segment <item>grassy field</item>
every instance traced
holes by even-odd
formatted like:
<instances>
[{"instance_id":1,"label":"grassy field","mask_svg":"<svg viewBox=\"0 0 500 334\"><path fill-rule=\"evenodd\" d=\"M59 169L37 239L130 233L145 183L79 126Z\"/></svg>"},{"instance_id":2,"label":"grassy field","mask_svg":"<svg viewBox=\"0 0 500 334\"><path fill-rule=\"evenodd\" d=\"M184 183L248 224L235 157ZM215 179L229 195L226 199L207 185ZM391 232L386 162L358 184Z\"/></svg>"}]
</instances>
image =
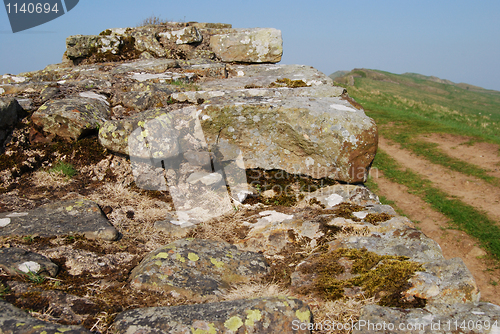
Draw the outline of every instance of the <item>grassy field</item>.
<instances>
[{"instance_id":1,"label":"grassy field","mask_svg":"<svg viewBox=\"0 0 500 334\"><path fill-rule=\"evenodd\" d=\"M472 161L465 161L449 156L434 143L423 140L424 136L435 134L449 134L469 137L469 145L479 142L486 142L500 145L500 92L464 84L456 84L446 80L410 73L399 75L376 70L356 69L347 73L338 73L331 76L336 82L347 89L350 96L363 105L367 114L375 120L379 128L380 135L421 157L433 163L468 176L476 178L496 187L500 187L500 179L489 175L490 170L480 167ZM372 166L381 170L388 180L407 186L409 192L420 197L435 209L449 218L453 225L477 239L480 245L494 258L500 259L500 224L487 216L484 212L464 203L453 195L445 193L423 177L401 166L390 156L380 150ZM376 184L371 181L367 185L376 188Z\"/></svg>"}]
</instances>

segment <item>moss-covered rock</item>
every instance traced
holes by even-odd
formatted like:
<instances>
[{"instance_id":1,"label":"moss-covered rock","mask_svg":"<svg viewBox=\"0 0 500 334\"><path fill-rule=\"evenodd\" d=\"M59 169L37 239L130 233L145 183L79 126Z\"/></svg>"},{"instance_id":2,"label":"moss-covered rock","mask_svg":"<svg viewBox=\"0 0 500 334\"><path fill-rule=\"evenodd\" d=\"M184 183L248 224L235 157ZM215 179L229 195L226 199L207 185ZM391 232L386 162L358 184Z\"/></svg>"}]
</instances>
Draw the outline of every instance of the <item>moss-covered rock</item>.
<instances>
[{"instance_id":1,"label":"moss-covered rock","mask_svg":"<svg viewBox=\"0 0 500 334\"><path fill-rule=\"evenodd\" d=\"M84 135L96 130L100 126L109 118L109 107L107 103L99 99L80 97L70 97L65 99L49 101L44 104L33 114L31 118L35 126L39 127L43 132L47 133L53 137L56 136L69 141L75 141Z\"/></svg>"},{"instance_id":2,"label":"moss-covered rock","mask_svg":"<svg viewBox=\"0 0 500 334\"><path fill-rule=\"evenodd\" d=\"M126 311L118 315L113 325L116 334L124 333L131 334L160 332L165 333L290 333L310 333L308 326L312 321L312 313L308 306L298 299L287 297L276 297L272 298L262 298L239 300L217 303L141 309Z\"/></svg>"},{"instance_id":3,"label":"moss-covered rock","mask_svg":"<svg viewBox=\"0 0 500 334\"><path fill-rule=\"evenodd\" d=\"M267 273L269 268L263 255L252 252L240 251L230 243L188 238L179 240L158 249L148 255L133 271L130 278L132 287L139 289L143 289L173 292L188 296L219 294L229 288L230 284L245 282L251 277L257 277Z\"/></svg>"}]
</instances>

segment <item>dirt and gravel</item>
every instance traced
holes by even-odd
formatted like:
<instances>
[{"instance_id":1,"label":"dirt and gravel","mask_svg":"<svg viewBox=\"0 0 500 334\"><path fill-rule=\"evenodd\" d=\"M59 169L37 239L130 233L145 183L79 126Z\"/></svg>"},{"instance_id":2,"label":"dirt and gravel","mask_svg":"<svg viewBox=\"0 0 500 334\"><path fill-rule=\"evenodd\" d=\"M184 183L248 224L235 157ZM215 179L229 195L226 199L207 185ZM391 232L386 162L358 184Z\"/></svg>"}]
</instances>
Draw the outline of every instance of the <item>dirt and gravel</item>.
<instances>
[{"instance_id":1,"label":"dirt and gravel","mask_svg":"<svg viewBox=\"0 0 500 334\"><path fill-rule=\"evenodd\" d=\"M435 210L418 196L409 193L407 187L390 181L385 177L381 171L374 169L371 173L372 178L379 188L378 194L392 201L427 235L439 243L446 258L461 257L474 276L481 292L481 300L500 305L500 267L496 261L491 259L484 250L480 248L479 242L462 231L452 229L448 218ZM465 175L431 163L381 136L379 140L379 148L388 154L405 168L409 169L432 182L433 186L484 212L492 219L500 223L500 189L476 178ZM484 169L491 170L490 175L500 177L500 163L499 146L486 143L471 143L470 138L439 134L431 134L421 139L437 144L439 149L451 156L476 165Z\"/></svg>"}]
</instances>

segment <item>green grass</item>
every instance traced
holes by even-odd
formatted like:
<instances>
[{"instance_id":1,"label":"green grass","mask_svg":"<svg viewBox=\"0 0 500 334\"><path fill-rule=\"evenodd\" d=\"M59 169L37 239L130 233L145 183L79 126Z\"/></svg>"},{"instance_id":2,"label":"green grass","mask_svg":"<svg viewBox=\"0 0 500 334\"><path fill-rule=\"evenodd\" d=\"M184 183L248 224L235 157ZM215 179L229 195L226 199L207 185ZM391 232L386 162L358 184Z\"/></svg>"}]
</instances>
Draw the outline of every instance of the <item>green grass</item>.
<instances>
[{"instance_id":1,"label":"green grass","mask_svg":"<svg viewBox=\"0 0 500 334\"><path fill-rule=\"evenodd\" d=\"M481 212L457 199L450 196L438 189L432 186L430 181L422 178L415 173L409 170L403 170L401 166L385 152L379 150L372 166L381 170L388 179L394 182L404 185L408 188L410 193L418 196L431 205L433 209L440 212L446 216L451 220L451 224L457 228L464 231L469 235L475 237L486 250L497 259L500 259L500 227L497 226L495 221L488 218L485 213Z\"/></svg>"},{"instance_id":2,"label":"green grass","mask_svg":"<svg viewBox=\"0 0 500 334\"><path fill-rule=\"evenodd\" d=\"M47 171L50 173L54 173L56 174L61 173L67 177L70 178L76 175L77 171L73 166L72 164L62 161L58 161L52 168Z\"/></svg>"},{"instance_id":3,"label":"green grass","mask_svg":"<svg viewBox=\"0 0 500 334\"><path fill-rule=\"evenodd\" d=\"M425 127L430 126L436 130L479 138L484 141L500 144L500 92L462 84L454 84L450 82L437 82L436 78L428 77L416 74L407 74L399 75L381 71L362 69L357 69L345 75L335 79L339 83L347 83L348 76L354 76L354 86L346 86L348 93L368 110L374 113L374 117L378 123L396 122L411 128L415 126L420 130L426 131L422 126L425 122Z\"/></svg>"}]
</instances>

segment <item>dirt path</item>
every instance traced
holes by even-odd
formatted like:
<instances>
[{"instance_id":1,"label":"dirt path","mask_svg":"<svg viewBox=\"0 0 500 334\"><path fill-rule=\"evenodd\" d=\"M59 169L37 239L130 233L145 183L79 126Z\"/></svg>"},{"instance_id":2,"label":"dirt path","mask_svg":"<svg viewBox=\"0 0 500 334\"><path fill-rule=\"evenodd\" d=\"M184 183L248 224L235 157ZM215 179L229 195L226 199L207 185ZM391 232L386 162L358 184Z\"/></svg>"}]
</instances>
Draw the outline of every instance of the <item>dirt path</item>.
<instances>
[{"instance_id":1,"label":"dirt path","mask_svg":"<svg viewBox=\"0 0 500 334\"><path fill-rule=\"evenodd\" d=\"M429 180L438 188L449 194L457 197L465 203L483 211L492 219L500 223L500 188L491 185L479 179L462 174L458 172L452 171L444 167L431 163L425 159L419 157L407 150L400 148L398 144L395 144L380 136L379 141L379 147L393 158L404 167L410 169L425 178Z\"/></svg>"},{"instance_id":2,"label":"dirt path","mask_svg":"<svg viewBox=\"0 0 500 334\"><path fill-rule=\"evenodd\" d=\"M477 258L486 254L477 244L475 240L462 231L447 229L448 225L448 219L440 213L433 210L430 205L415 195L409 194L408 190L405 186L394 183L385 178L381 172L376 173L372 173L373 179L378 185L379 189L378 193L395 202L396 206L405 212L412 221L417 222L416 227L421 229L427 236L438 242L442 249L445 258L461 257L464 262L474 277L481 293L481 300L500 305L500 285L492 285L491 282L496 282L500 283L500 270L491 270L492 264L488 260Z\"/></svg>"},{"instance_id":3,"label":"dirt path","mask_svg":"<svg viewBox=\"0 0 500 334\"><path fill-rule=\"evenodd\" d=\"M499 146L494 144L481 142L471 145L467 145L471 138L449 134L431 134L420 137L419 140L421 140L437 144L439 149L440 149L449 156L471 163L489 171L488 174L495 177L500 178L500 157Z\"/></svg>"}]
</instances>

